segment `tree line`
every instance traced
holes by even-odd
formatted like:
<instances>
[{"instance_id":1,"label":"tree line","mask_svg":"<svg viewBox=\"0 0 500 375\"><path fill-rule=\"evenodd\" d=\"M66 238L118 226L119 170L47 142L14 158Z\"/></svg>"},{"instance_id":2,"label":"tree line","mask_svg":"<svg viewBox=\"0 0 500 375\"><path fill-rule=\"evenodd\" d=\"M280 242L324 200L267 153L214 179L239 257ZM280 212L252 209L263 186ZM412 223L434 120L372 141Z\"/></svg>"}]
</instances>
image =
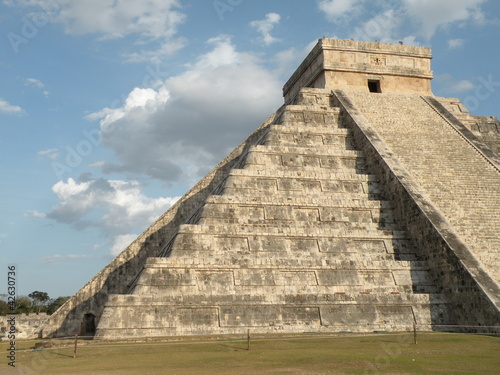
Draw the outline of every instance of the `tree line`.
<instances>
[{"instance_id":1,"label":"tree line","mask_svg":"<svg viewBox=\"0 0 500 375\"><path fill-rule=\"evenodd\" d=\"M26 314L33 313L39 314L40 313L45 313L49 315L53 314L59 307L67 301L71 297L64 297L50 298L47 292L35 291L26 296L20 296L16 298L16 303L14 312L11 310L11 306L7 303L6 299L7 295L0 295L0 316L16 313L22 313Z\"/></svg>"}]
</instances>

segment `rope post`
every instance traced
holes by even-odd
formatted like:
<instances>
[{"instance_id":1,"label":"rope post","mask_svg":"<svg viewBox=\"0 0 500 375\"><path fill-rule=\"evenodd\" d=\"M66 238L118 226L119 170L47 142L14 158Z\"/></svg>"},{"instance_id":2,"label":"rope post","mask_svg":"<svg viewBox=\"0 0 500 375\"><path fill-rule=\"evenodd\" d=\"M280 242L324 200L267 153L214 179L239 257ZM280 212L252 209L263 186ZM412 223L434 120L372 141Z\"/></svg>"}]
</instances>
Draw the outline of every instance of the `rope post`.
<instances>
[{"instance_id":1,"label":"rope post","mask_svg":"<svg viewBox=\"0 0 500 375\"><path fill-rule=\"evenodd\" d=\"M250 348L250 331L248 328L247 333L247 349L249 352Z\"/></svg>"},{"instance_id":2,"label":"rope post","mask_svg":"<svg viewBox=\"0 0 500 375\"><path fill-rule=\"evenodd\" d=\"M414 343L416 346L417 342L417 327L415 321L413 324L414 339Z\"/></svg>"},{"instance_id":3,"label":"rope post","mask_svg":"<svg viewBox=\"0 0 500 375\"><path fill-rule=\"evenodd\" d=\"M77 350L78 334L75 335L74 351L73 358L76 358Z\"/></svg>"}]
</instances>

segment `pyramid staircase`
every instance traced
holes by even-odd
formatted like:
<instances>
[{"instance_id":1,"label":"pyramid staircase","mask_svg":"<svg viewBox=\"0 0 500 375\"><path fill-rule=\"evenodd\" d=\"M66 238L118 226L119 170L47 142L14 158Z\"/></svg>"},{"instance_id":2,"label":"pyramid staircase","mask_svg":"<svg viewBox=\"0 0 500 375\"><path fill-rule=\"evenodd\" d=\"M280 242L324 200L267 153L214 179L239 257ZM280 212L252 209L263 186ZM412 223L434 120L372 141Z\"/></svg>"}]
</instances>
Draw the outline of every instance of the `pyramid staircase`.
<instances>
[{"instance_id":1,"label":"pyramid staircase","mask_svg":"<svg viewBox=\"0 0 500 375\"><path fill-rule=\"evenodd\" d=\"M295 104L286 106L279 117L268 126L265 136L249 148L238 167L231 169L223 183L216 188L188 223L180 226L177 235L162 250L158 257L150 257L126 295L109 295L95 337L104 338L242 333L249 329L255 332L355 332L409 330L416 324L422 329L430 329L432 325L448 323L447 302L429 275L429 264L418 257L405 232L392 218L392 203L385 200L375 176L367 174L363 153L355 149L349 129L342 126L339 108L330 107L327 90L302 89Z\"/></svg>"}]
</instances>

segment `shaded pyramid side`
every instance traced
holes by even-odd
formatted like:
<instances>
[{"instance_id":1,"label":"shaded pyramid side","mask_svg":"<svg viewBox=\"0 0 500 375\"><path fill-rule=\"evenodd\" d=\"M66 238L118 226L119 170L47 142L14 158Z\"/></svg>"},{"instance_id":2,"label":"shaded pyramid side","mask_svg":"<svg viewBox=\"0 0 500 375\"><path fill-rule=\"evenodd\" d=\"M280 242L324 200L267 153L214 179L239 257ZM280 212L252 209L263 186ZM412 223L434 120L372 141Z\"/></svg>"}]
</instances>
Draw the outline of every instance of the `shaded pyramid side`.
<instances>
[{"instance_id":1,"label":"shaded pyramid side","mask_svg":"<svg viewBox=\"0 0 500 375\"><path fill-rule=\"evenodd\" d=\"M230 170L224 183L206 199L202 208L189 224L181 225L178 232L159 257L150 257L128 293L110 296L97 329L97 337L110 339L128 337L240 333L249 328L256 332L336 332L341 331L408 330L416 323L422 327L448 323L447 303L430 277L428 263L419 259L406 234L392 219L392 203L383 199L376 177L366 173L364 154L354 149L350 130L339 124L340 109L329 106L329 94L327 90L302 89L300 103L286 107L275 123L268 126L260 142L249 147L242 164Z\"/></svg>"}]
</instances>

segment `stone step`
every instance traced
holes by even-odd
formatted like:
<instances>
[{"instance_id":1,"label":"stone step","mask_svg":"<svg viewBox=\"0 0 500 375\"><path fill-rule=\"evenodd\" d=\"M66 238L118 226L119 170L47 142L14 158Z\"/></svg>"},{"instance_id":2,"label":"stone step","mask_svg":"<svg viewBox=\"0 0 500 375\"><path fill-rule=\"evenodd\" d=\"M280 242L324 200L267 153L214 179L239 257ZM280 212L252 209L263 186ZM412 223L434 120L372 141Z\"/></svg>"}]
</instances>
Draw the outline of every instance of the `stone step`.
<instances>
[{"instance_id":1,"label":"stone step","mask_svg":"<svg viewBox=\"0 0 500 375\"><path fill-rule=\"evenodd\" d=\"M392 215L392 210L364 209L357 207L309 207L297 205L293 205L287 206L266 204L268 205L240 205L234 204L206 203L200 217L199 224L205 224L230 223L266 224L275 225L288 225L288 222L300 222L305 221L311 224L315 222L329 223L333 226L342 221L342 229L347 223L350 228L359 228L388 229L393 227L394 221Z\"/></svg>"},{"instance_id":2,"label":"stone step","mask_svg":"<svg viewBox=\"0 0 500 375\"><path fill-rule=\"evenodd\" d=\"M239 195L238 189L245 190L251 189L254 193L260 192L271 195L278 194L281 192L294 192L299 196L302 192L310 195L328 199L333 195L344 195L344 199L373 199L374 196L382 194L378 182L370 181L366 182L358 180L341 180L333 178L293 177L280 177L270 176L260 176L253 173L251 169L246 169L247 173L230 173L224 185L224 194Z\"/></svg>"},{"instance_id":3,"label":"stone step","mask_svg":"<svg viewBox=\"0 0 500 375\"><path fill-rule=\"evenodd\" d=\"M351 158L364 157L364 152L355 150L335 149L328 145L312 146L299 146L291 145L293 146L271 145L254 145L250 147L249 152L257 152L282 155L298 155L311 156L311 155L320 156L353 157Z\"/></svg>"},{"instance_id":4,"label":"stone step","mask_svg":"<svg viewBox=\"0 0 500 375\"><path fill-rule=\"evenodd\" d=\"M374 231L368 230L356 230L340 228L332 228L330 223L324 225L315 223L313 225L306 223L298 223L284 227L277 227L266 225L205 225L183 224L179 226L179 233L188 233L205 234L213 236L223 235L249 236L274 236L303 237L318 237L329 238L334 237L338 238L365 239L407 239L407 235L405 231L391 230L378 230ZM304 230L305 234L299 233Z\"/></svg>"},{"instance_id":5,"label":"stone step","mask_svg":"<svg viewBox=\"0 0 500 375\"><path fill-rule=\"evenodd\" d=\"M323 168L328 169L347 170L351 173L355 171L359 173L366 172L364 157L363 152L348 150L336 150L322 147L322 150L314 150L314 147L309 148L303 147L283 147L258 145L250 147L249 151L246 157L246 167L253 165L264 165L271 169L275 166L288 168L293 167L318 169Z\"/></svg>"},{"instance_id":6,"label":"stone step","mask_svg":"<svg viewBox=\"0 0 500 375\"><path fill-rule=\"evenodd\" d=\"M427 271L428 263L424 261L416 261L415 253L388 253L396 249L398 244L392 244L393 248L379 247L376 253L374 248L370 248L371 252L364 252L361 248L354 252L341 252L339 248L335 248L339 252L327 251L319 253L317 249L299 250L285 250L279 249L272 251L264 246L260 249L255 249L246 253L241 251L237 254L228 252L224 253L216 250L201 249L198 245L198 251L188 249L197 245L186 246L187 250L179 249L171 253L170 257L157 257L166 261L159 263L155 263L154 267L166 267L170 269L182 268L197 269L204 269L209 268L214 270L225 269L251 269L270 268L284 270L286 269L308 271L316 269L353 270L380 269L393 269L395 273L400 271L413 272ZM196 255L200 258L186 257L187 253ZM293 241L290 241L284 245L293 245ZM396 258L405 258L409 260L397 260ZM320 259L311 259L313 255ZM256 248L261 244L257 243Z\"/></svg>"},{"instance_id":7,"label":"stone step","mask_svg":"<svg viewBox=\"0 0 500 375\"><path fill-rule=\"evenodd\" d=\"M315 127L310 125L306 125L294 123L288 123L284 124L272 124L269 128L269 133L286 134L304 134L319 135L332 136L347 137L351 137L352 133L350 129L346 128L332 127Z\"/></svg>"},{"instance_id":8,"label":"stone step","mask_svg":"<svg viewBox=\"0 0 500 375\"><path fill-rule=\"evenodd\" d=\"M232 169L229 173L230 176L235 176L268 177L291 178L316 179L336 180L341 181L372 182L378 182L378 178L376 175L355 173L344 170L329 170L323 169L319 170L310 168L298 169L292 169L288 167L278 167L276 166L271 169L260 167L256 165L250 168L238 169Z\"/></svg>"},{"instance_id":9,"label":"stone step","mask_svg":"<svg viewBox=\"0 0 500 375\"><path fill-rule=\"evenodd\" d=\"M326 208L333 207L347 208L351 207L371 209L390 209L394 207L392 201L376 200L370 200L366 198L350 197L352 196L342 193L332 193L327 197L311 195L310 196L304 195L301 196L287 197L276 196L272 194L266 195L254 195L253 197L234 195L211 195L206 198L206 203L211 204L227 204L250 205L267 205L290 206L317 207L321 206Z\"/></svg>"},{"instance_id":10,"label":"stone step","mask_svg":"<svg viewBox=\"0 0 500 375\"><path fill-rule=\"evenodd\" d=\"M159 297L127 295L110 295L100 322L96 337L158 336L190 334L207 334L216 329L219 334L240 334L250 327L254 333L264 333L281 332L286 325L288 332L302 332L306 331L323 332L350 331L354 332L372 330L411 331L415 322L420 328L445 323L450 324L447 314L448 303L436 299L433 295L419 295L418 301L400 299L395 293L392 297L382 298L379 302L370 295L357 296L358 303L346 300L345 294L336 297L324 295L332 300L325 303L302 303L291 296L289 303L279 304L251 303L205 304L183 305L173 305ZM131 317L129 309L134 307L135 314Z\"/></svg>"},{"instance_id":11,"label":"stone step","mask_svg":"<svg viewBox=\"0 0 500 375\"><path fill-rule=\"evenodd\" d=\"M144 285L169 286L196 286L212 284L216 292L216 285L227 288L220 291L224 293L234 287L259 286L303 286L336 287L356 286L364 290L369 287L375 290L393 290L396 286L429 285L434 285L426 270L418 270L399 268L395 260L392 264L385 262L385 268L348 268L337 269L291 268L285 270L276 268L234 268L226 269L200 268L146 267L139 280L138 284Z\"/></svg>"},{"instance_id":12,"label":"stone step","mask_svg":"<svg viewBox=\"0 0 500 375\"><path fill-rule=\"evenodd\" d=\"M237 268L267 267L276 268L303 268L312 269L317 268L348 269L365 268L387 268L388 266L407 269L416 265L426 265L426 262L418 263L415 252L407 240L356 239L348 238L335 239L324 238L262 236L223 238L215 238L206 243L206 235L196 234L179 234L172 245L170 257L166 258L171 266L209 267L222 268L228 267ZM230 250L221 250L217 245L226 246Z\"/></svg>"},{"instance_id":13,"label":"stone step","mask_svg":"<svg viewBox=\"0 0 500 375\"><path fill-rule=\"evenodd\" d=\"M439 297L440 293L435 293L432 286L425 291L426 286L388 286L383 288L372 285L361 286L353 285L295 285L291 284L267 285L263 284L247 285L227 285L231 276L223 277L222 272L220 275L205 273L201 284L195 285L164 285L157 282L138 283L134 289L133 295L168 295L172 305L198 305L202 296L205 305L223 305L274 304L291 303L293 299L300 299L299 305L307 304L326 305L335 302L355 304L371 303L376 304L388 304L392 303L407 304L429 304L429 294ZM236 279L235 282L255 282L243 279ZM422 289L422 293L413 291L418 288ZM433 303L444 301L442 297ZM262 281L262 283L274 281Z\"/></svg>"},{"instance_id":14,"label":"stone step","mask_svg":"<svg viewBox=\"0 0 500 375\"><path fill-rule=\"evenodd\" d=\"M397 260L394 253L390 253L385 247L375 253L373 248L362 247L355 249L344 249L352 252L325 252L321 253L321 258L312 260L310 256L301 258L299 259L307 262L307 270L323 269L346 270L388 269L393 271L414 272L426 271L430 269L429 262L420 260ZM230 258L206 258L202 264L198 262L195 266L185 258L167 257L150 257L146 259L145 268L178 269L188 268L193 270L198 269L235 269L234 264L227 262ZM267 256L274 262L278 262L290 260L290 250L276 251L262 254L262 248L251 253L240 254L241 257L248 260L246 267L243 269L283 269L280 267L275 267L268 261ZM218 263L219 259L224 263Z\"/></svg>"},{"instance_id":15,"label":"stone step","mask_svg":"<svg viewBox=\"0 0 500 375\"><path fill-rule=\"evenodd\" d=\"M287 105L278 122L284 125L294 125L331 128L342 128L342 121L340 117L340 109L326 106L313 106Z\"/></svg>"},{"instance_id":16,"label":"stone step","mask_svg":"<svg viewBox=\"0 0 500 375\"><path fill-rule=\"evenodd\" d=\"M244 189L252 189L254 193L263 191L267 194L277 194L283 191L304 191L325 196L325 198L343 194L343 199L368 199L372 199L377 195L381 194L380 185L374 180L370 181L370 178L361 177L356 179L348 179L353 175L349 173L342 173L342 178L336 178L326 173L303 173L296 171L288 171L282 175L279 171L269 171L264 174L259 174L260 169L246 168L248 169L234 169L230 171L224 185L224 193L234 195L244 194ZM241 192L236 190L233 189L241 189Z\"/></svg>"},{"instance_id":17,"label":"stone step","mask_svg":"<svg viewBox=\"0 0 500 375\"><path fill-rule=\"evenodd\" d=\"M410 290L399 289L400 293L396 290L392 294L388 289L377 293L375 288L375 290L363 292L362 290L355 290L351 294L347 288L345 291L340 291L331 293L327 292L319 295L312 294L305 294L303 299L297 298L297 296L286 293L281 295L272 293L263 294L264 298L283 300L281 304L268 305L264 302L257 304L252 304L253 301L245 301L246 294L242 296L232 295L227 295L225 299L221 298L217 301L215 306L235 305L242 306L246 306L250 305L257 306L288 306L292 307L296 305L326 306L331 305L356 306L374 305L379 306L402 305L415 305L446 304L446 301L441 294L412 293ZM111 295L106 305L111 306L123 305L134 306L134 305L147 307L169 306L173 308L181 308L185 297L189 303L188 295L183 296L176 296L175 302L180 304L170 304L170 300L166 301L163 296L152 294L143 295L133 294L126 295ZM198 307L196 306L206 307L206 304L201 304L194 302L186 306ZM210 293L207 297L211 297Z\"/></svg>"},{"instance_id":18,"label":"stone step","mask_svg":"<svg viewBox=\"0 0 500 375\"><path fill-rule=\"evenodd\" d=\"M304 130L298 131L292 128L298 128L298 126L289 126L279 125L279 127L276 126L272 127L265 140L264 145L297 146L301 147L308 146L327 146L336 149L341 149L354 150L353 141L352 137L342 132L345 134L340 134L337 132L328 132L331 134L327 134L324 130L317 129L313 132ZM325 128L323 129L336 130L345 130L343 129L333 129Z\"/></svg>"}]
</instances>

